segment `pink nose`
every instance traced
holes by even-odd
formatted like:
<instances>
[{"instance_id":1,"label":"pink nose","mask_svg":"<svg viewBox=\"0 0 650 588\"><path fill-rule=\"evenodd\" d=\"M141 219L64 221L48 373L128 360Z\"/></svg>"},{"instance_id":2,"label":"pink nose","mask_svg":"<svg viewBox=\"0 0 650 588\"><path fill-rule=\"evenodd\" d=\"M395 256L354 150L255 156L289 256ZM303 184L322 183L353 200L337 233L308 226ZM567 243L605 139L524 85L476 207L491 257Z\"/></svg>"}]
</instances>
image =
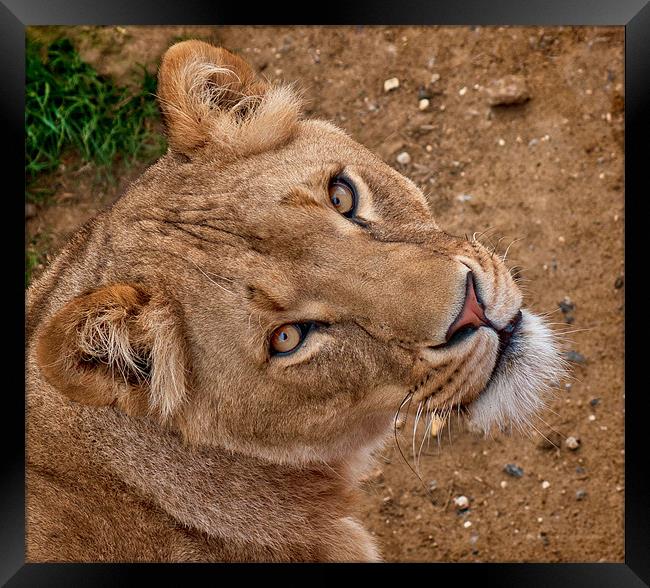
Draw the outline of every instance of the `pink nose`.
<instances>
[{"instance_id":1,"label":"pink nose","mask_svg":"<svg viewBox=\"0 0 650 588\"><path fill-rule=\"evenodd\" d=\"M457 317L449 328L446 335L446 341L450 340L454 334L464 328L470 327L477 328L481 326L489 326L490 324L483 311L482 305L478 300L475 289L473 276L472 272L468 272L467 276L465 301L462 309Z\"/></svg>"}]
</instances>

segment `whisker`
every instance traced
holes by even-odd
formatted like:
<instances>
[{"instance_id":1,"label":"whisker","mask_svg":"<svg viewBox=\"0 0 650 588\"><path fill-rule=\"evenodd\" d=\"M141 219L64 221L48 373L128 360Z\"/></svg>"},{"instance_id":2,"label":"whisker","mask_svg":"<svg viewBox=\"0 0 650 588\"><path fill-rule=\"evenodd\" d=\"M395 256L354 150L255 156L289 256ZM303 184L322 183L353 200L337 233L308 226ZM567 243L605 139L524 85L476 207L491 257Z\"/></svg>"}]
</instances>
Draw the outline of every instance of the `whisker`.
<instances>
[{"instance_id":1,"label":"whisker","mask_svg":"<svg viewBox=\"0 0 650 588\"><path fill-rule=\"evenodd\" d=\"M212 279L210 277L202 268L191 259L188 260L210 281L210 282L221 289L225 292L235 296L236 294L230 290L229 290L216 282Z\"/></svg>"},{"instance_id":2,"label":"whisker","mask_svg":"<svg viewBox=\"0 0 650 588\"><path fill-rule=\"evenodd\" d=\"M503 256L502 257L502 261L505 262L506 260L507 255L510 248L514 243L519 242L525 239L525 237L521 237L512 241L508 247L507 248Z\"/></svg>"}]
</instances>

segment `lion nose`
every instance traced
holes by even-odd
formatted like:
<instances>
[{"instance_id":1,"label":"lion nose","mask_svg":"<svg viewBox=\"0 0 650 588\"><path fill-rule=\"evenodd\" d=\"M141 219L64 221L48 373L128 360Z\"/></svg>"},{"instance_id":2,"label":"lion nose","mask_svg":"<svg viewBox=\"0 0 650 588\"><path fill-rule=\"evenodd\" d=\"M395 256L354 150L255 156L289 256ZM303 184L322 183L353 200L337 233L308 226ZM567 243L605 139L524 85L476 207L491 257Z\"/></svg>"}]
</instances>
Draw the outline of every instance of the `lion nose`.
<instances>
[{"instance_id":1,"label":"lion nose","mask_svg":"<svg viewBox=\"0 0 650 588\"><path fill-rule=\"evenodd\" d=\"M484 313L482 304L478 299L476 294L473 275L471 271L467 273L466 288L466 292L464 304L459 314L449 328L446 335L447 342L452 338L454 334L463 329L470 327L477 328L481 326L489 326L489 322Z\"/></svg>"}]
</instances>

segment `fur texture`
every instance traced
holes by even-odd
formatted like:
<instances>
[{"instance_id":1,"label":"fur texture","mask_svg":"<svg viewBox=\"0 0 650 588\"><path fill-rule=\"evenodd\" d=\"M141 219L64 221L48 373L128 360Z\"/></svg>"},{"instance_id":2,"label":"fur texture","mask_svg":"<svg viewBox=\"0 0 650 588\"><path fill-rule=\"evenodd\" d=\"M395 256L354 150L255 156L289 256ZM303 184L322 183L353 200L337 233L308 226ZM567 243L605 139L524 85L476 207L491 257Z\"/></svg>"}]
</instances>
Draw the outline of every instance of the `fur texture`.
<instances>
[{"instance_id":1,"label":"fur texture","mask_svg":"<svg viewBox=\"0 0 650 588\"><path fill-rule=\"evenodd\" d=\"M374 450L387 440L396 411L413 399L424 422L461 405L480 428L523 424L543 402L542 392L561 370L555 345L543 322L526 310L509 348L500 355L498 332L519 312L523 297L502 261L476 242L454 237L440 230L417 187L329 122L301 119L301 101L290 87L269 87L238 56L197 41L186 41L167 50L159 72L160 102L170 142L170 151L142 175L115 205L82 228L28 292L27 400L28 404L27 555L30 561L377 561L380 553L371 537L354 518L355 487ZM491 325L447 344L446 333L463 307L469 270ZM314 326L295 353L272 355L269 343L273 331L284 324L311 322ZM328 197L328 188L336 177L355 187L357 206L352 219L339 214Z\"/></svg>"}]
</instances>

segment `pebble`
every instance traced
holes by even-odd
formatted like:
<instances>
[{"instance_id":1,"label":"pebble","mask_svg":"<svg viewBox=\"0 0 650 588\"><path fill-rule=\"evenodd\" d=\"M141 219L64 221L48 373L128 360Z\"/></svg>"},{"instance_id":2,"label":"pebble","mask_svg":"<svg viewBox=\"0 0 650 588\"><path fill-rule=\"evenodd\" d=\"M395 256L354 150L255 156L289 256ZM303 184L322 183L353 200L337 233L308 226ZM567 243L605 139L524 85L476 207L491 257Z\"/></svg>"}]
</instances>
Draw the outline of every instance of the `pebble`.
<instances>
[{"instance_id":1,"label":"pebble","mask_svg":"<svg viewBox=\"0 0 650 588\"><path fill-rule=\"evenodd\" d=\"M623 276L619 276L616 280L614 284L614 287L617 289L621 289L624 284L624 280Z\"/></svg>"},{"instance_id":2,"label":"pebble","mask_svg":"<svg viewBox=\"0 0 650 588\"><path fill-rule=\"evenodd\" d=\"M563 300L558 303L562 313L565 314L569 313L575 310L575 305L571 299L567 297L564 297Z\"/></svg>"},{"instance_id":3,"label":"pebble","mask_svg":"<svg viewBox=\"0 0 650 588\"><path fill-rule=\"evenodd\" d=\"M35 217L37 214L37 209L35 205L31 203L26 203L25 206L25 217L29 219Z\"/></svg>"},{"instance_id":4,"label":"pebble","mask_svg":"<svg viewBox=\"0 0 650 588\"><path fill-rule=\"evenodd\" d=\"M396 156L396 158L397 162L401 165L408 165L411 161L411 157L409 153L405 151L400 153Z\"/></svg>"},{"instance_id":5,"label":"pebble","mask_svg":"<svg viewBox=\"0 0 650 588\"><path fill-rule=\"evenodd\" d=\"M466 521L463 523L463 527L466 528L468 528L472 526L472 525L471 521Z\"/></svg>"},{"instance_id":6,"label":"pebble","mask_svg":"<svg viewBox=\"0 0 650 588\"><path fill-rule=\"evenodd\" d=\"M580 446L581 444L580 439L572 436L570 436L565 440L565 444L568 449L573 450L577 450Z\"/></svg>"},{"instance_id":7,"label":"pebble","mask_svg":"<svg viewBox=\"0 0 650 588\"><path fill-rule=\"evenodd\" d=\"M468 194L461 194L456 197L456 201L457 200L461 202L465 202L468 201L472 199L472 196Z\"/></svg>"},{"instance_id":8,"label":"pebble","mask_svg":"<svg viewBox=\"0 0 650 588\"><path fill-rule=\"evenodd\" d=\"M586 357L576 351L572 350L562 354L567 360L572 362L582 364L586 362Z\"/></svg>"},{"instance_id":9,"label":"pebble","mask_svg":"<svg viewBox=\"0 0 650 588\"><path fill-rule=\"evenodd\" d=\"M459 511L463 511L468 509L469 507L469 500L466 496L462 495L461 495L454 498L454 503L456 507Z\"/></svg>"},{"instance_id":10,"label":"pebble","mask_svg":"<svg viewBox=\"0 0 650 588\"><path fill-rule=\"evenodd\" d=\"M526 81L522 76L513 75L509 75L490 83L487 89L488 101L491 106L520 104L530 99L530 95Z\"/></svg>"},{"instance_id":11,"label":"pebble","mask_svg":"<svg viewBox=\"0 0 650 588\"><path fill-rule=\"evenodd\" d=\"M423 111L427 109L428 108L430 104L430 100L427 98L423 98L419 100L418 105L419 110Z\"/></svg>"},{"instance_id":12,"label":"pebble","mask_svg":"<svg viewBox=\"0 0 650 588\"><path fill-rule=\"evenodd\" d=\"M503 480L500 483L500 487L504 489L507 487L507 481Z\"/></svg>"},{"instance_id":13,"label":"pebble","mask_svg":"<svg viewBox=\"0 0 650 588\"><path fill-rule=\"evenodd\" d=\"M437 481L435 480L431 480L428 485L428 490L431 492L436 490L437 488Z\"/></svg>"},{"instance_id":14,"label":"pebble","mask_svg":"<svg viewBox=\"0 0 650 588\"><path fill-rule=\"evenodd\" d=\"M580 489L576 491L576 499L577 501L581 501L585 498L587 494L586 490L582 489Z\"/></svg>"},{"instance_id":15,"label":"pebble","mask_svg":"<svg viewBox=\"0 0 650 588\"><path fill-rule=\"evenodd\" d=\"M396 89L399 87L400 83L398 78L394 77L395 78L391 78L384 81L384 92L388 92Z\"/></svg>"},{"instance_id":16,"label":"pebble","mask_svg":"<svg viewBox=\"0 0 650 588\"><path fill-rule=\"evenodd\" d=\"M589 415L588 419L591 423L592 422L596 420L596 416L592 414L593 415Z\"/></svg>"},{"instance_id":17,"label":"pebble","mask_svg":"<svg viewBox=\"0 0 650 588\"><path fill-rule=\"evenodd\" d=\"M545 489L549 488L551 483L546 480L544 480L541 484L542 488Z\"/></svg>"},{"instance_id":18,"label":"pebble","mask_svg":"<svg viewBox=\"0 0 650 588\"><path fill-rule=\"evenodd\" d=\"M504 466L504 471L511 476L519 478L523 476L524 472L524 470L520 467L514 464L506 464L505 468Z\"/></svg>"},{"instance_id":19,"label":"pebble","mask_svg":"<svg viewBox=\"0 0 650 588\"><path fill-rule=\"evenodd\" d=\"M564 299L558 303L560 309L564 316L564 319L566 323L570 324L574 322L574 318L571 311L575 310L575 305L569 297L564 297ZM564 240L563 237L558 238Z\"/></svg>"},{"instance_id":20,"label":"pebble","mask_svg":"<svg viewBox=\"0 0 650 588\"><path fill-rule=\"evenodd\" d=\"M424 86L419 86L418 91L418 98L419 100L424 99L429 99L432 97L432 93Z\"/></svg>"},{"instance_id":21,"label":"pebble","mask_svg":"<svg viewBox=\"0 0 650 588\"><path fill-rule=\"evenodd\" d=\"M597 406L600 403L601 399L599 398L592 398L589 402L589 404L593 407Z\"/></svg>"},{"instance_id":22,"label":"pebble","mask_svg":"<svg viewBox=\"0 0 650 588\"><path fill-rule=\"evenodd\" d=\"M431 83L435 83L440 80L440 76L441 77L439 73L433 73L431 77Z\"/></svg>"},{"instance_id":23,"label":"pebble","mask_svg":"<svg viewBox=\"0 0 650 588\"><path fill-rule=\"evenodd\" d=\"M432 418L431 424L430 433L432 437L436 437L440 431L444 426L447 420L435 414Z\"/></svg>"},{"instance_id":24,"label":"pebble","mask_svg":"<svg viewBox=\"0 0 650 588\"><path fill-rule=\"evenodd\" d=\"M552 431L545 431L544 434L540 434L540 438L537 444L537 448L545 450L553 450L559 448L562 442L562 438L560 434L556 432Z\"/></svg>"}]
</instances>

